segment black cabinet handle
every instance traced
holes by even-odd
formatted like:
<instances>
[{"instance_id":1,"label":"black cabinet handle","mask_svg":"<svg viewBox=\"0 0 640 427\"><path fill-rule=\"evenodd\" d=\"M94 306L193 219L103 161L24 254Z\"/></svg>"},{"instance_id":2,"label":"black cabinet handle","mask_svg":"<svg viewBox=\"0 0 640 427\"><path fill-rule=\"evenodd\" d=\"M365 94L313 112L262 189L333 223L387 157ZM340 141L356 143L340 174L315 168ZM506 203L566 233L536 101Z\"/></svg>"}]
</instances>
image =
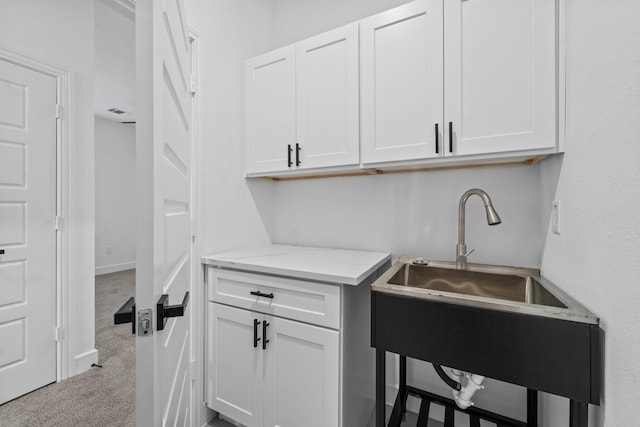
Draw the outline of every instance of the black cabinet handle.
<instances>
[{"instance_id":1,"label":"black cabinet handle","mask_svg":"<svg viewBox=\"0 0 640 427\"><path fill-rule=\"evenodd\" d=\"M452 122L449 122L449 152L452 153L453 151L453 126Z\"/></svg>"},{"instance_id":2,"label":"black cabinet handle","mask_svg":"<svg viewBox=\"0 0 640 427\"><path fill-rule=\"evenodd\" d=\"M157 330L163 330L166 323L166 319L172 317L179 317L184 316L189 299L189 292L187 291L185 295L181 304L172 306L168 305L169 296L166 294L162 295L158 301L156 306L157 310Z\"/></svg>"},{"instance_id":3,"label":"black cabinet handle","mask_svg":"<svg viewBox=\"0 0 640 427\"><path fill-rule=\"evenodd\" d=\"M267 328L270 324L265 320L264 322L263 320L263 325L262 338L263 336L262 345L262 349L265 350L266 350L266 346L269 341L266 337L267 337Z\"/></svg>"},{"instance_id":4,"label":"black cabinet handle","mask_svg":"<svg viewBox=\"0 0 640 427\"><path fill-rule=\"evenodd\" d=\"M135 301L134 297L130 297L125 303L114 315L114 325L128 323L132 323L132 334L135 334L136 329L135 314Z\"/></svg>"},{"instance_id":5,"label":"black cabinet handle","mask_svg":"<svg viewBox=\"0 0 640 427\"><path fill-rule=\"evenodd\" d=\"M287 156L288 162L287 160L288 166L289 167L293 166L292 165L292 158L291 160L292 149L290 143L288 146L287 144Z\"/></svg>"},{"instance_id":6,"label":"black cabinet handle","mask_svg":"<svg viewBox=\"0 0 640 427\"><path fill-rule=\"evenodd\" d=\"M301 162L299 158L300 151L301 149L300 145L297 142L296 145L296 166L300 166Z\"/></svg>"},{"instance_id":7,"label":"black cabinet handle","mask_svg":"<svg viewBox=\"0 0 640 427\"><path fill-rule=\"evenodd\" d=\"M439 152L439 125L437 122L435 125L435 151L437 155Z\"/></svg>"},{"instance_id":8,"label":"black cabinet handle","mask_svg":"<svg viewBox=\"0 0 640 427\"><path fill-rule=\"evenodd\" d=\"M259 340L261 339L258 336L258 327L261 322L258 319L254 319L254 325L253 323L254 330L253 347L256 348L257 348Z\"/></svg>"},{"instance_id":9,"label":"black cabinet handle","mask_svg":"<svg viewBox=\"0 0 640 427\"><path fill-rule=\"evenodd\" d=\"M250 294L255 296L267 298L273 299L274 298L274 294L272 293L266 294L259 291L251 291Z\"/></svg>"}]
</instances>

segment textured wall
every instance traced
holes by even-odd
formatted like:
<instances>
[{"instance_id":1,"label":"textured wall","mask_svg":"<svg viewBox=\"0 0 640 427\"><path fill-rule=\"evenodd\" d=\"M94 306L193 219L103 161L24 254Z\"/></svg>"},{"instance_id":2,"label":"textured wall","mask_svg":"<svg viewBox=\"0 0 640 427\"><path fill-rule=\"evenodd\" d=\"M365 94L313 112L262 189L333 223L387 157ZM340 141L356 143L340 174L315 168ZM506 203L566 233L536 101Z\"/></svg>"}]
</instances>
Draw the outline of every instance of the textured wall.
<instances>
[{"instance_id":1,"label":"textured wall","mask_svg":"<svg viewBox=\"0 0 640 427\"><path fill-rule=\"evenodd\" d=\"M202 108L200 167L202 172L200 217L201 231L201 249L203 254L270 241L264 225L270 221L271 206L267 206L261 213L257 210L254 199L270 198L272 187L270 182L245 181L244 176L244 118L243 111L244 59L272 48L272 1L252 0L188 0L190 24L201 34L202 46L200 89Z\"/></svg>"},{"instance_id":2,"label":"textured wall","mask_svg":"<svg viewBox=\"0 0 640 427\"><path fill-rule=\"evenodd\" d=\"M565 157L542 165L544 204L554 199L561 199L563 228L561 236L548 231L542 265L545 274L599 316L606 334L604 393L602 406L591 408L591 425L612 427L637 425L640 418L637 385L640 381L640 311L638 307L640 296L638 255L640 248L640 77L640 2L630 0L611 2L592 0L569 0L567 7L567 142ZM545 426L565 425L566 401L554 399L546 403Z\"/></svg>"}]
</instances>

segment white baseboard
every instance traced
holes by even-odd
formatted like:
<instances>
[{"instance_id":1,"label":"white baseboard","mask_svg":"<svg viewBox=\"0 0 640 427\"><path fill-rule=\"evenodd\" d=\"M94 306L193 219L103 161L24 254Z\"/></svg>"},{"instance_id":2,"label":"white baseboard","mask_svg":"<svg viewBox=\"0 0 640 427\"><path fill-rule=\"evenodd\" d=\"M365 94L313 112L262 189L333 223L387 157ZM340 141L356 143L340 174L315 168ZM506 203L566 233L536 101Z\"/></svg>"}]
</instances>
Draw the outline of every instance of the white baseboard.
<instances>
[{"instance_id":1,"label":"white baseboard","mask_svg":"<svg viewBox=\"0 0 640 427\"><path fill-rule=\"evenodd\" d=\"M126 270L135 269L136 267L136 261L132 262L111 265L98 267L95 268L95 275L97 276L117 272Z\"/></svg>"},{"instance_id":2,"label":"white baseboard","mask_svg":"<svg viewBox=\"0 0 640 427\"><path fill-rule=\"evenodd\" d=\"M75 370L74 368L73 376L84 372L90 369L92 364L97 363L98 359L98 353L97 349L94 349L74 357L74 364Z\"/></svg>"}]
</instances>

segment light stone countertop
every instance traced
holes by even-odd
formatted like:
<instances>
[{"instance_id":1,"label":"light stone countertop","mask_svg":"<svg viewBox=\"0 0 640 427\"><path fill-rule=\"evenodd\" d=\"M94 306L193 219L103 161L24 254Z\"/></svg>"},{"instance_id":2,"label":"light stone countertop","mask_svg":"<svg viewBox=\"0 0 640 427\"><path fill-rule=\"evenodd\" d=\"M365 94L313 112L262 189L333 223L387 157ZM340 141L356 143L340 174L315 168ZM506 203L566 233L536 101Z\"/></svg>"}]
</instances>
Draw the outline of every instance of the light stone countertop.
<instances>
[{"instance_id":1,"label":"light stone countertop","mask_svg":"<svg viewBox=\"0 0 640 427\"><path fill-rule=\"evenodd\" d=\"M203 264L217 267L242 270L252 272L294 277L304 279L338 284L357 285L391 259L391 255L387 253L282 245L272 244L243 248L205 256L200 259Z\"/></svg>"}]
</instances>

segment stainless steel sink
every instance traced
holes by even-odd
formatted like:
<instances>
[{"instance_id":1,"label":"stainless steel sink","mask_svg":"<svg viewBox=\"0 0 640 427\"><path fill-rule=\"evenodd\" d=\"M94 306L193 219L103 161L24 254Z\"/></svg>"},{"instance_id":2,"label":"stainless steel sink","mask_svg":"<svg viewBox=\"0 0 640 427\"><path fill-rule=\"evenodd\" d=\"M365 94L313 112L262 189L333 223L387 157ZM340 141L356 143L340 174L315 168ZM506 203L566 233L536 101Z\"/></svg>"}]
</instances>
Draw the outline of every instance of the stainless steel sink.
<instances>
[{"instance_id":1,"label":"stainless steel sink","mask_svg":"<svg viewBox=\"0 0 640 427\"><path fill-rule=\"evenodd\" d=\"M469 263L466 270L456 269L456 262L430 260L427 265L415 265L411 258L401 258L371 286L376 291L390 292L463 304L564 319L589 323L597 323L598 318L539 274L539 270L535 269L475 264Z\"/></svg>"}]
</instances>

